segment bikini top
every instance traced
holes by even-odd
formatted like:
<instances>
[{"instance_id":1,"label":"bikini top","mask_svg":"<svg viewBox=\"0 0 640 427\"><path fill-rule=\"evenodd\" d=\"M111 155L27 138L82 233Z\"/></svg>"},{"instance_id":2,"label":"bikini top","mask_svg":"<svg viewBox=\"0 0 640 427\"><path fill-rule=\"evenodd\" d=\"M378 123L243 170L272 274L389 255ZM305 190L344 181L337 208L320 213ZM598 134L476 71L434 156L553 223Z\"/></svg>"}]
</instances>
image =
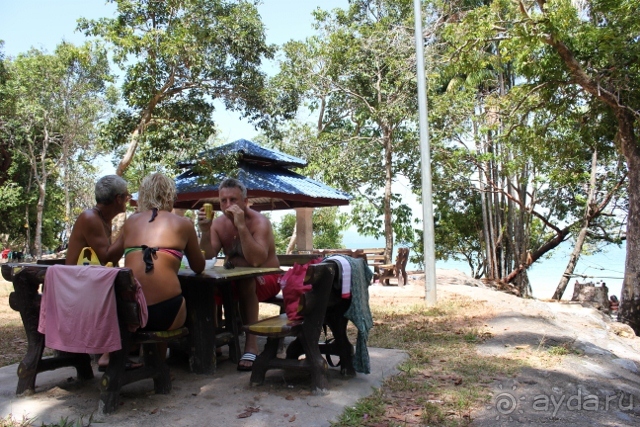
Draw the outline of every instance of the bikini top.
<instances>
[{"instance_id":1,"label":"bikini top","mask_svg":"<svg viewBox=\"0 0 640 427\"><path fill-rule=\"evenodd\" d=\"M145 273L151 271L154 267L153 257L155 256L157 252L163 252L174 256L178 259L181 260L184 254L183 251L175 249L169 248L154 247L150 247L146 245L142 245L140 246L136 246L125 248L124 253L125 256L130 253L140 250L143 251L143 260L145 264ZM158 213L158 209L153 207L151 219L148 221L150 222L154 221Z\"/></svg>"},{"instance_id":2,"label":"bikini top","mask_svg":"<svg viewBox=\"0 0 640 427\"><path fill-rule=\"evenodd\" d=\"M150 247L146 245L140 245L142 246L137 246L125 248L124 253L125 256L132 252L139 251L139 250L143 251L143 260L145 264L145 272L151 271L154 267L153 257L155 256L157 252L163 252L174 256L178 259L181 260L184 254L182 251L170 248Z\"/></svg>"}]
</instances>

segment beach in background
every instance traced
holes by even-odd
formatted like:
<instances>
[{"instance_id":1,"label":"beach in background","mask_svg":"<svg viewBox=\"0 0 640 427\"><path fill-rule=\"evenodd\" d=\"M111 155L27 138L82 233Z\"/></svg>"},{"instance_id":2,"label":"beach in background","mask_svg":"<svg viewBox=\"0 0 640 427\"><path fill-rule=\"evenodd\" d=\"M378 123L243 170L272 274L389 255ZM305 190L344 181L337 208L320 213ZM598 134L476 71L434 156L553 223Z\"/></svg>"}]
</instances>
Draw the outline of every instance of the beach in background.
<instances>
[{"instance_id":1,"label":"beach in background","mask_svg":"<svg viewBox=\"0 0 640 427\"><path fill-rule=\"evenodd\" d=\"M603 252L591 255L582 255L573 274L580 276L571 278L562 298L570 301L576 280L580 282L605 282L609 290L609 295L615 295L620 297L624 271L626 244L620 247L610 244ZM550 258L544 258L535 263L529 268L528 272L534 298L547 299L552 297L564 271L573 247L565 242L556 249ZM343 233L343 242L346 248L351 249L384 247L384 240L360 235L351 228ZM447 269L457 269L470 276L471 270L466 262L452 260L446 261L436 260L436 268ZM417 270L418 266L414 264L409 264L406 270Z\"/></svg>"}]
</instances>

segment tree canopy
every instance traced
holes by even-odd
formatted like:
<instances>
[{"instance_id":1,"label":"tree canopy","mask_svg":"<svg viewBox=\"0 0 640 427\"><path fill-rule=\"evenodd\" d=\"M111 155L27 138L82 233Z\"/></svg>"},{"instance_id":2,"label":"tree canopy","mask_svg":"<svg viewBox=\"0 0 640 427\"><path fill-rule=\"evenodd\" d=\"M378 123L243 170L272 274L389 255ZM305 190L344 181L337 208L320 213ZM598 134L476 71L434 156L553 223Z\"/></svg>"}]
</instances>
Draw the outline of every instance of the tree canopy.
<instances>
[{"instance_id":1,"label":"tree canopy","mask_svg":"<svg viewBox=\"0 0 640 427\"><path fill-rule=\"evenodd\" d=\"M283 47L285 58L281 65L281 71L271 82L280 89L281 98L302 109L308 109L318 115L314 132L305 131L303 127L288 128L305 132L305 153L311 164L308 170L317 173L320 179L358 196L352 219L361 233L385 237L387 262L391 257L395 235L399 233L403 238L411 234L410 213L406 203L392 193L392 184L412 160L417 150L417 136L415 132L415 118L417 107L415 76L415 57L411 26L411 3L407 1L388 1L366 2L357 1L345 10L338 9L328 12L317 10L314 15L318 34L303 41L291 41Z\"/></svg>"},{"instance_id":2,"label":"tree canopy","mask_svg":"<svg viewBox=\"0 0 640 427\"><path fill-rule=\"evenodd\" d=\"M67 226L71 207L69 194L60 191L69 188L69 181L62 178L69 175L71 160L91 150L86 142L96 133L97 123L105 108L104 99L109 67L104 50L89 44L79 47L62 42L53 54L34 49L4 63L7 73L1 92L5 111L2 127L3 142L9 161L2 192L8 219L6 232L9 241L20 241L39 256L43 245L59 246L59 232ZM32 243L30 231L34 230ZM45 209L47 202L52 205ZM26 229L26 237L21 236Z\"/></svg>"},{"instance_id":3,"label":"tree canopy","mask_svg":"<svg viewBox=\"0 0 640 427\"><path fill-rule=\"evenodd\" d=\"M117 17L92 20L80 19L78 27L88 35L97 36L111 47L115 63L125 71L122 93L125 105L103 129L103 140L112 149L128 146L115 172L121 176L131 163L139 145L143 148L145 161L162 162L168 167L174 167L166 158L168 153L177 153L176 157L192 155L215 133L215 124L211 116L214 109L214 101L220 100L226 109L239 111L244 117L258 121L263 111L264 103L262 93L266 75L259 69L263 59L272 57L274 48L266 44L264 28L253 1L204 0L169 0L160 2L148 0L111 0L117 4Z\"/></svg>"}]
</instances>

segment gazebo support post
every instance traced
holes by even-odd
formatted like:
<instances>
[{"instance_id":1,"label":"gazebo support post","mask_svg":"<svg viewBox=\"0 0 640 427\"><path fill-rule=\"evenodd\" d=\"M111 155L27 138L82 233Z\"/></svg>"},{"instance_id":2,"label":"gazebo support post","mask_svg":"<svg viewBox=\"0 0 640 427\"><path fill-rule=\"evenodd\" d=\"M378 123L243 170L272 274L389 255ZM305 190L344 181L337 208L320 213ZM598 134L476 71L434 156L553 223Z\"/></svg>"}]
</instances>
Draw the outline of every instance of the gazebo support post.
<instances>
[{"instance_id":1,"label":"gazebo support post","mask_svg":"<svg viewBox=\"0 0 640 427\"><path fill-rule=\"evenodd\" d=\"M296 243L298 251L309 251L313 249L313 227L312 222L313 208L296 208L296 216L297 238Z\"/></svg>"}]
</instances>

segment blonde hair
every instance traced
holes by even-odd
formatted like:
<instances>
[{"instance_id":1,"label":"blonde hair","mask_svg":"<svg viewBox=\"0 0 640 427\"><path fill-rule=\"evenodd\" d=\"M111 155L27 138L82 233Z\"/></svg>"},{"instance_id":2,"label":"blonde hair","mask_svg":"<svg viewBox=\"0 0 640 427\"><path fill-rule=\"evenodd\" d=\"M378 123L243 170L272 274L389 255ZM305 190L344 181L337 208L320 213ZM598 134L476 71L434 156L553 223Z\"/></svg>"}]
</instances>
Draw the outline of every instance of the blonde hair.
<instances>
[{"instance_id":1,"label":"blonde hair","mask_svg":"<svg viewBox=\"0 0 640 427\"><path fill-rule=\"evenodd\" d=\"M144 178L138 190L138 209L140 212L156 208L159 210L172 211L174 202L176 197L176 187L174 181L163 174L159 173L154 173Z\"/></svg>"}]
</instances>

